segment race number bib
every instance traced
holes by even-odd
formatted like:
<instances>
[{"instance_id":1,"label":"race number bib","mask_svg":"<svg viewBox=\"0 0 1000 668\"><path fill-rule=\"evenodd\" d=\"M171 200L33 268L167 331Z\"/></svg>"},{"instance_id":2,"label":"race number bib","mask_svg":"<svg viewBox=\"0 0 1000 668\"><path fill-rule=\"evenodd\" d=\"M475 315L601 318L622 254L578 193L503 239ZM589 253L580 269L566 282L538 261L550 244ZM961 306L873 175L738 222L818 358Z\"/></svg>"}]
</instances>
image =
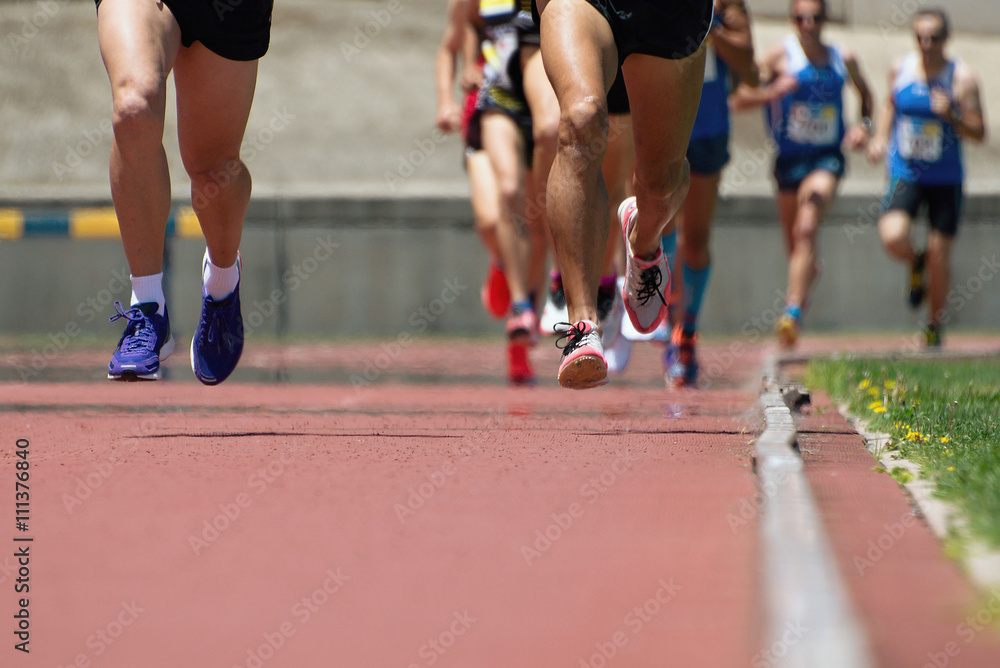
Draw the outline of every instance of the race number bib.
<instances>
[{"instance_id":1,"label":"race number bib","mask_svg":"<svg viewBox=\"0 0 1000 668\"><path fill-rule=\"evenodd\" d=\"M831 104L811 104L803 102L797 102L792 104L789 115L787 133L790 140L799 144L819 146L827 146L837 143L839 126L836 106Z\"/></svg>"},{"instance_id":2,"label":"race number bib","mask_svg":"<svg viewBox=\"0 0 1000 668\"><path fill-rule=\"evenodd\" d=\"M898 144L901 157L908 160L916 160L926 162L936 162L941 159L943 146L943 128L941 122L937 120L910 116L902 116L900 120Z\"/></svg>"},{"instance_id":3,"label":"race number bib","mask_svg":"<svg viewBox=\"0 0 1000 668\"><path fill-rule=\"evenodd\" d=\"M486 20L498 17L516 14L515 0L480 0L480 16Z\"/></svg>"}]
</instances>

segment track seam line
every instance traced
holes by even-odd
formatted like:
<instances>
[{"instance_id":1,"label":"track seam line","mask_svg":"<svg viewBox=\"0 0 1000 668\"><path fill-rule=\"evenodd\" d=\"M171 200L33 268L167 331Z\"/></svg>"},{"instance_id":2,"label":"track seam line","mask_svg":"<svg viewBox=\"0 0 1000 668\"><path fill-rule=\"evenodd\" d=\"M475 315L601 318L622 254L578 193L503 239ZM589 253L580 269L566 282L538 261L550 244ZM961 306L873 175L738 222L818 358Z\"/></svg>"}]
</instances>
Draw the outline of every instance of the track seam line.
<instances>
[{"instance_id":1,"label":"track seam line","mask_svg":"<svg viewBox=\"0 0 1000 668\"><path fill-rule=\"evenodd\" d=\"M754 657L754 664L778 668L870 668L874 666L860 621L849 600L804 471L802 459L795 446L796 432L791 413L780 392L777 357L771 354L765 359L761 400L767 427L755 443L755 468L762 496L761 543L765 621L763 651Z\"/></svg>"}]
</instances>

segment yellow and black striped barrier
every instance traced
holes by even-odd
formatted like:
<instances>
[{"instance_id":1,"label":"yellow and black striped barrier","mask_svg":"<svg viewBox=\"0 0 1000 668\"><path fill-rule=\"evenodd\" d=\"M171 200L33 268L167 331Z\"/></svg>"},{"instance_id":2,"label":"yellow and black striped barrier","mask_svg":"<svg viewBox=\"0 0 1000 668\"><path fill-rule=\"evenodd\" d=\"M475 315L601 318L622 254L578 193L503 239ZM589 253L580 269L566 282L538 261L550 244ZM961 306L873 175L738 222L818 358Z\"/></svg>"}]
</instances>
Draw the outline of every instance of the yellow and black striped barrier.
<instances>
[{"instance_id":1,"label":"yellow and black striped barrier","mask_svg":"<svg viewBox=\"0 0 1000 668\"><path fill-rule=\"evenodd\" d=\"M115 210L110 207L96 208L81 208L66 210L43 210L8 208L0 208L0 239L11 240L39 237L67 237L77 239L112 239L121 237ZM202 232L194 211L188 206L172 211L167 223L166 236L181 238L202 238Z\"/></svg>"}]
</instances>

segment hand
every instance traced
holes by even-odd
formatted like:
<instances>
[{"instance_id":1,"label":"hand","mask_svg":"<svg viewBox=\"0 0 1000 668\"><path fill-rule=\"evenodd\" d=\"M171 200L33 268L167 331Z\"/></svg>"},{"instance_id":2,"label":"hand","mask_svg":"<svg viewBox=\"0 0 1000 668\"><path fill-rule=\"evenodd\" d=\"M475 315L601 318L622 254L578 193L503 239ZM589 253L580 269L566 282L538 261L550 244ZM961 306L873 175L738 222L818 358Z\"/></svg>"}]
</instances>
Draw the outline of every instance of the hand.
<instances>
[{"instance_id":1,"label":"hand","mask_svg":"<svg viewBox=\"0 0 1000 668\"><path fill-rule=\"evenodd\" d=\"M767 85L768 97L771 101L780 99L794 92L799 86L799 82L797 78L791 74L783 73Z\"/></svg>"},{"instance_id":2,"label":"hand","mask_svg":"<svg viewBox=\"0 0 1000 668\"><path fill-rule=\"evenodd\" d=\"M478 67L464 67L460 77L460 85L463 91L468 91L477 89L482 85L483 79L482 68Z\"/></svg>"},{"instance_id":3,"label":"hand","mask_svg":"<svg viewBox=\"0 0 1000 668\"><path fill-rule=\"evenodd\" d=\"M868 129L861 125L857 125L850 128L846 131L843 143L847 149L852 150L864 149L867 145L869 141Z\"/></svg>"},{"instance_id":4,"label":"hand","mask_svg":"<svg viewBox=\"0 0 1000 668\"><path fill-rule=\"evenodd\" d=\"M442 132L449 133L460 130L462 114L461 110L454 100L450 100L449 102L444 104L439 107L436 119L436 125Z\"/></svg>"},{"instance_id":5,"label":"hand","mask_svg":"<svg viewBox=\"0 0 1000 668\"><path fill-rule=\"evenodd\" d=\"M884 141L877 138L872 138L868 141L866 153L869 163L874 164L878 164L884 161L887 147Z\"/></svg>"},{"instance_id":6,"label":"hand","mask_svg":"<svg viewBox=\"0 0 1000 668\"><path fill-rule=\"evenodd\" d=\"M948 93L940 88L933 88L930 92L930 100L931 110L940 118L948 122L954 122L955 116L952 99Z\"/></svg>"}]
</instances>

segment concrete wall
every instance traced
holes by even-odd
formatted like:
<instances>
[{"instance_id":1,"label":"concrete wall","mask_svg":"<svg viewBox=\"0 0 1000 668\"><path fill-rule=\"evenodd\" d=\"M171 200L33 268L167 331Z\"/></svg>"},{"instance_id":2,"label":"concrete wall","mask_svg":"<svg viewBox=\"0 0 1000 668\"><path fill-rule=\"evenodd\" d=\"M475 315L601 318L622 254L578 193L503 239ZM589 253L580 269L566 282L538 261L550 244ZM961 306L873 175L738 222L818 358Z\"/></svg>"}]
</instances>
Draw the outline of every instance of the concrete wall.
<instances>
[{"instance_id":1,"label":"concrete wall","mask_svg":"<svg viewBox=\"0 0 1000 668\"><path fill-rule=\"evenodd\" d=\"M401 332L499 333L502 328L485 314L479 302L479 287L485 271L485 255L471 227L471 212L465 199L367 200L362 199L255 202L248 218L242 249L244 264L242 295L245 320L253 335L307 337L371 336L392 337ZM31 238L0 243L0 282L9 288L0 292L0 333L55 335L70 328L113 339L121 332L120 323L107 324L115 298L128 302L127 269L120 242ZM878 205L870 198L840 197L824 225L820 240L824 271L806 325L813 330L862 329L910 329L919 327L923 313L910 312L905 302L906 269L887 260L873 224ZM704 332L767 335L782 301L787 266L771 198L741 198L722 202L713 239L713 274L703 311ZM1000 196L968 198L964 223L954 249L952 326L996 330L1000 325L1000 227ZM175 239L170 242L168 291L173 329L188 338L197 323L200 300L200 264L204 246L199 240ZM924 238L927 224L920 224L917 237Z\"/></svg>"},{"instance_id":2,"label":"concrete wall","mask_svg":"<svg viewBox=\"0 0 1000 668\"><path fill-rule=\"evenodd\" d=\"M1000 33L1000 14L995 3L976 0L827 0L828 14L832 20L854 25L879 26L889 31L899 27L909 27L913 17L920 7L942 7L948 13L954 29L980 33ZM753 15L762 18L782 18L788 15L791 0L747 0Z\"/></svg>"}]
</instances>

